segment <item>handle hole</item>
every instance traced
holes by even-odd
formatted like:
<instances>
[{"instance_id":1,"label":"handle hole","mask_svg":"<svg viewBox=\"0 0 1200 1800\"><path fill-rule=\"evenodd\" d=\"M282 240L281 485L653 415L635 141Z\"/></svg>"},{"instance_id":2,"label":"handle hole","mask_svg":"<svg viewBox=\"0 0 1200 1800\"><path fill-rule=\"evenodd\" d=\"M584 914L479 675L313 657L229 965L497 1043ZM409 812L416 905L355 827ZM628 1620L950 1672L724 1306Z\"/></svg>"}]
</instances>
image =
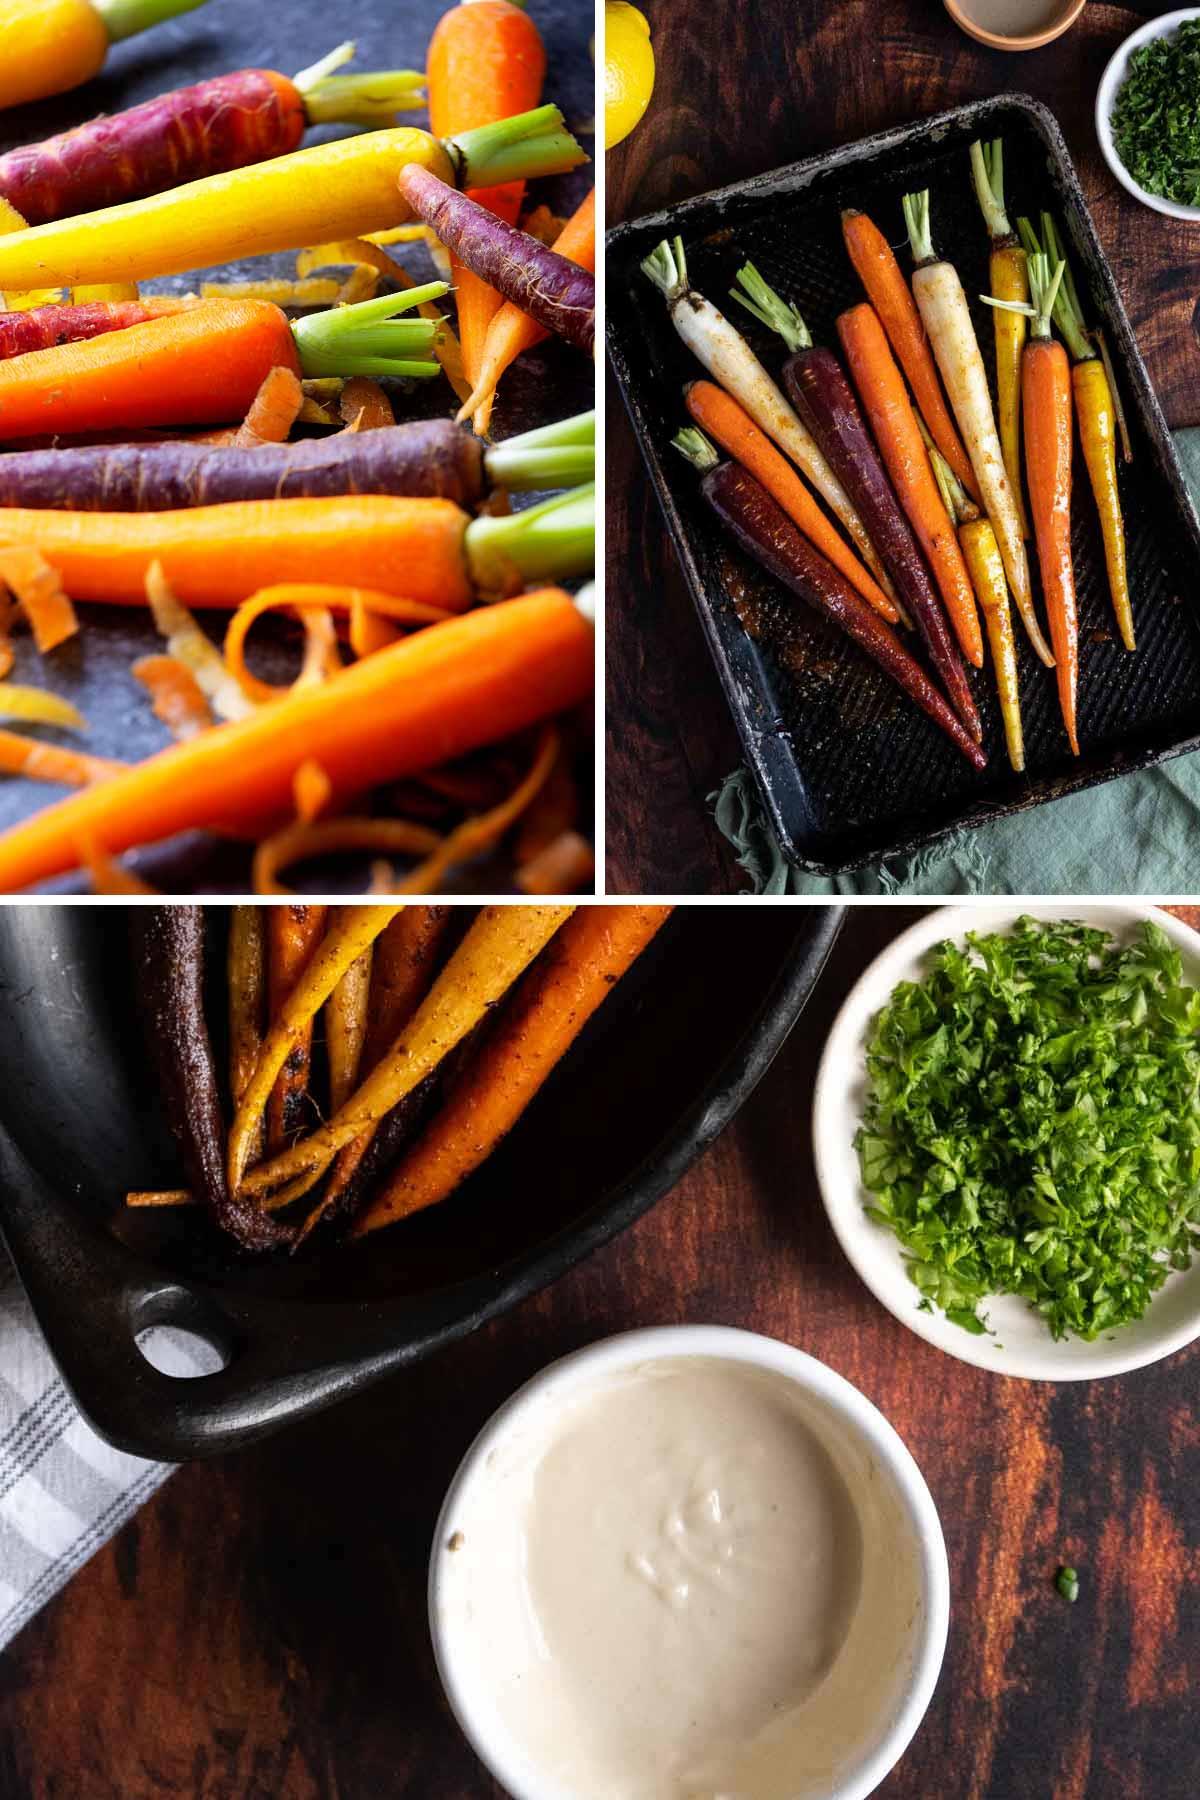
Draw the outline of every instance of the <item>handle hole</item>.
<instances>
[{"instance_id":1,"label":"handle hole","mask_svg":"<svg viewBox=\"0 0 1200 1800\"><path fill-rule=\"evenodd\" d=\"M231 1330L218 1311L197 1295L182 1287L164 1287L142 1297L132 1321L135 1342L143 1358L157 1371L173 1378L187 1380L215 1374L231 1365L235 1349Z\"/></svg>"}]
</instances>

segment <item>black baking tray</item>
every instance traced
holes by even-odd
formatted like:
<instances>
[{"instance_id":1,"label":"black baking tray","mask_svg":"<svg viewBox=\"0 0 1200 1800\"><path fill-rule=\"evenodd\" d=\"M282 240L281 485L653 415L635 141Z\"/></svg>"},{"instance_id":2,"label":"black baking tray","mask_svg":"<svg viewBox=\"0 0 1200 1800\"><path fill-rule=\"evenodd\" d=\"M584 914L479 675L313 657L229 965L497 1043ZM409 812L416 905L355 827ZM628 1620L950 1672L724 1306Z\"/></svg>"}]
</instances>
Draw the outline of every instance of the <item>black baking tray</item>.
<instances>
[{"instance_id":1,"label":"black baking tray","mask_svg":"<svg viewBox=\"0 0 1200 1800\"><path fill-rule=\"evenodd\" d=\"M1057 122L1029 96L1005 94L888 131L619 226L607 234L607 338L610 357L766 809L787 857L802 868L833 874L875 857L898 857L953 830L1012 814L1200 747L1200 523ZM1028 772L1017 777L1008 766L990 665L970 675L983 721L989 768L979 774L863 653L759 570L733 543L701 499L695 474L668 444L686 418L681 387L702 371L673 331L661 296L639 271L639 262L664 236L683 236L692 285L732 317L774 375L787 357L782 343L728 297L737 268L747 257L801 311L816 340L836 345L835 316L863 296L842 242L838 215L846 205L867 210L897 247L905 240L900 201L905 192L930 186L935 249L958 266L992 377L992 327L987 307L988 243L970 179L968 147L973 138L1003 137L1009 217L1051 209L1062 225L1089 324L1103 325L1116 365L1135 455L1119 474L1138 650L1127 654L1116 633L1094 503L1077 451L1072 527L1080 622L1079 759L1072 758L1062 729L1053 672L1040 668L1015 615Z\"/></svg>"},{"instance_id":2,"label":"black baking tray","mask_svg":"<svg viewBox=\"0 0 1200 1800\"><path fill-rule=\"evenodd\" d=\"M289 1420L312 1413L469 1333L554 1280L645 1212L673 1187L746 1101L788 1035L819 978L843 917L837 906L774 909L748 931L736 908L680 907L592 1021L504 1143L452 1199L355 1247L313 1242L295 1257L247 1258L196 1214L128 1209L122 1199L129 1188L178 1185L179 1173L130 997L126 907L0 905L0 1228L67 1386L95 1428L126 1451L174 1460L213 1455L260 1438ZM193 1329L225 1352L226 1367L189 1380L158 1371L139 1351L137 1335L154 1324ZM222 921L214 919L212 961L218 964Z\"/></svg>"}]
</instances>

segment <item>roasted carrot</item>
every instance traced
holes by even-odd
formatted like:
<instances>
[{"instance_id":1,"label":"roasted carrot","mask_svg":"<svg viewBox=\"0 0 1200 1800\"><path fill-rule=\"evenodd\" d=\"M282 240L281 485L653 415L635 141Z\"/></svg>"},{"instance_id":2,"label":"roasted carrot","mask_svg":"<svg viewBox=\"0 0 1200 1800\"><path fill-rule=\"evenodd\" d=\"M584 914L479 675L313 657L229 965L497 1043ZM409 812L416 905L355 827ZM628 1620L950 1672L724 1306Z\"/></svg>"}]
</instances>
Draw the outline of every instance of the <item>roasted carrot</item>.
<instances>
[{"instance_id":1,"label":"roasted carrot","mask_svg":"<svg viewBox=\"0 0 1200 1800\"><path fill-rule=\"evenodd\" d=\"M296 150L308 125L322 123L395 124L397 112L421 107L423 76L415 71L394 71L338 77L331 72L353 53L349 44L293 79L270 69L244 69L176 90L122 112L102 116L43 142L19 146L0 156L0 192L30 226L151 195L204 176L241 167Z\"/></svg>"},{"instance_id":2,"label":"roasted carrot","mask_svg":"<svg viewBox=\"0 0 1200 1800\"><path fill-rule=\"evenodd\" d=\"M0 108L12 107L68 91L99 74L111 44L197 7L204 0L5 0L0 13Z\"/></svg>"},{"instance_id":3,"label":"roasted carrot","mask_svg":"<svg viewBox=\"0 0 1200 1800\"><path fill-rule=\"evenodd\" d=\"M196 302L187 297L149 297L144 300L51 305L10 312L0 312L0 360L68 343L77 342L146 322L155 317L187 309Z\"/></svg>"},{"instance_id":4,"label":"roasted carrot","mask_svg":"<svg viewBox=\"0 0 1200 1800\"><path fill-rule=\"evenodd\" d=\"M189 606L229 608L266 586L295 582L378 588L448 610L463 610L475 595L509 592L523 579L583 574L591 565L594 525L594 490L583 488L509 517L471 519L450 501L376 496L243 502L162 513L93 513L0 509L0 545L36 543L74 598L143 605L147 573L156 561L179 599Z\"/></svg>"},{"instance_id":5,"label":"roasted carrot","mask_svg":"<svg viewBox=\"0 0 1200 1800\"><path fill-rule=\"evenodd\" d=\"M593 891L595 877L595 858L593 848L579 831L571 829L561 833L520 866L516 879L521 891L530 895L573 894Z\"/></svg>"},{"instance_id":6,"label":"roasted carrot","mask_svg":"<svg viewBox=\"0 0 1200 1800\"><path fill-rule=\"evenodd\" d=\"M414 211L460 261L541 324L590 356L594 353L595 276L526 233L494 216L429 169L413 163L400 169L399 188Z\"/></svg>"},{"instance_id":7,"label":"roasted carrot","mask_svg":"<svg viewBox=\"0 0 1200 1800\"><path fill-rule=\"evenodd\" d=\"M964 655L977 668L983 665L982 637L970 580L949 518L935 482L919 426L902 377L876 312L865 302L839 316L837 328L852 379L865 410L887 472L929 564Z\"/></svg>"},{"instance_id":8,"label":"roasted carrot","mask_svg":"<svg viewBox=\"0 0 1200 1800\"><path fill-rule=\"evenodd\" d=\"M829 522L790 463L783 457L735 398L711 382L695 380L685 388L686 405L696 423L730 455L748 469L810 541L819 549L881 616L893 624L900 618L897 608Z\"/></svg>"},{"instance_id":9,"label":"roasted carrot","mask_svg":"<svg viewBox=\"0 0 1200 1800\"><path fill-rule=\"evenodd\" d=\"M402 1030L375 1069L327 1124L277 1157L248 1172L240 1188L247 1197L260 1198L329 1165L340 1149L382 1118L418 1087L495 1007L572 914L575 907L558 905L487 906L481 910L410 1023ZM231 1175L235 1186L243 1165L237 1157L237 1121L231 1139ZM382 907L358 908L363 913L386 911Z\"/></svg>"},{"instance_id":10,"label":"roasted carrot","mask_svg":"<svg viewBox=\"0 0 1200 1800\"><path fill-rule=\"evenodd\" d=\"M357 1082L367 1027L367 1003L371 978L372 946L368 947L344 973L326 1002L325 1017L330 1107L336 1111L349 1096Z\"/></svg>"},{"instance_id":11,"label":"roasted carrot","mask_svg":"<svg viewBox=\"0 0 1200 1800\"><path fill-rule=\"evenodd\" d=\"M275 905L267 909L268 1016L272 1024L278 1019L288 999L302 977L325 932L328 909L320 904ZM282 1147L301 1126L311 1071L312 1021L298 1029L265 1104L267 1149L272 1153Z\"/></svg>"},{"instance_id":12,"label":"roasted carrot","mask_svg":"<svg viewBox=\"0 0 1200 1800\"><path fill-rule=\"evenodd\" d=\"M580 704L594 689L594 641L591 627L566 593L550 589L485 608L424 630L352 666L325 683L295 692L243 719L167 749L106 783L70 798L0 835L0 893L19 890L75 866L78 843L89 832L115 853L193 827L259 830L288 811L295 771L310 758L327 772L337 799L412 775L496 742Z\"/></svg>"},{"instance_id":13,"label":"roasted carrot","mask_svg":"<svg viewBox=\"0 0 1200 1800\"><path fill-rule=\"evenodd\" d=\"M380 1192L354 1223L352 1235L357 1238L445 1199L481 1164L514 1126L586 1024L665 923L672 907L640 905L579 907L522 980L479 1051Z\"/></svg>"},{"instance_id":14,"label":"roasted carrot","mask_svg":"<svg viewBox=\"0 0 1200 1800\"><path fill-rule=\"evenodd\" d=\"M1024 303L1029 299L1026 254L1006 215L1004 203L1002 139L986 144L975 142L969 148L974 187L990 237L989 292L999 299ZM1021 357L1027 333L1026 315L1016 310L995 310L994 317L998 427L1004 463L1007 470L1023 536L1029 535L1022 488L1020 448L1020 409Z\"/></svg>"},{"instance_id":15,"label":"roasted carrot","mask_svg":"<svg viewBox=\"0 0 1200 1800\"><path fill-rule=\"evenodd\" d=\"M971 466L946 405L922 320L912 294L887 239L867 215L850 208L842 213L843 237L850 259L884 328L911 387L919 411L942 454L972 497L980 498Z\"/></svg>"},{"instance_id":16,"label":"roasted carrot","mask_svg":"<svg viewBox=\"0 0 1200 1800\"><path fill-rule=\"evenodd\" d=\"M404 168L423 162L443 181L473 186L564 171L586 159L553 105L443 141L413 128L386 129L313 146L248 167L207 176L163 193L0 236L0 289L25 289L150 278L338 238L354 238L403 223L412 216L397 183Z\"/></svg>"},{"instance_id":17,"label":"roasted carrot","mask_svg":"<svg viewBox=\"0 0 1200 1800\"><path fill-rule=\"evenodd\" d=\"M549 329L532 318L512 301L505 301L490 321L473 390L458 413L459 421L471 416L477 433L487 433L496 388L506 369L523 353L550 335ZM596 254L595 197L593 189L554 239L553 247L557 254L594 274Z\"/></svg>"},{"instance_id":18,"label":"roasted carrot","mask_svg":"<svg viewBox=\"0 0 1200 1800\"><path fill-rule=\"evenodd\" d=\"M437 22L427 55L430 127L438 137L490 124L539 105L547 60L538 28L524 8L508 0L475 0L451 7ZM489 284L452 256L459 335L466 374L472 384L478 380L487 329L503 298ZM471 199L512 227L518 221L525 184L517 182L494 188L471 190Z\"/></svg>"}]
</instances>

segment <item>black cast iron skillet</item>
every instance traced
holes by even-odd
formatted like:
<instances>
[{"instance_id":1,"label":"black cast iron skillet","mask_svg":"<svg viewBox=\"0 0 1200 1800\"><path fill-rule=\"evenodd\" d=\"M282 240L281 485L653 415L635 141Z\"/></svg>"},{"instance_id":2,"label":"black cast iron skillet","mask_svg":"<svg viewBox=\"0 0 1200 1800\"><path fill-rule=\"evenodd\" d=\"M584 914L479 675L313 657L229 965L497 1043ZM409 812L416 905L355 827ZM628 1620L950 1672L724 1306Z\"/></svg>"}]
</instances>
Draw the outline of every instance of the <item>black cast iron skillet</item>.
<instances>
[{"instance_id":1,"label":"black cast iron skillet","mask_svg":"<svg viewBox=\"0 0 1200 1800\"><path fill-rule=\"evenodd\" d=\"M129 1452L174 1460L222 1453L321 1408L465 1334L547 1284L654 1205L730 1121L778 1052L813 988L841 923L839 908L740 909L702 906L680 909L589 1027L506 1142L452 1200L353 1249L334 1246L264 1262L239 1257L195 1212L127 1210L122 1197L129 1188L176 1184L178 1177L129 993L124 907L0 907L0 1226L53 1354L80 1408L102 1435ZM137 1347L137 1335L156 1323L188 1328L215 1343L227 1360L219 1373L183 1380L155 1370Z\"/></svg>"}]
</instances>

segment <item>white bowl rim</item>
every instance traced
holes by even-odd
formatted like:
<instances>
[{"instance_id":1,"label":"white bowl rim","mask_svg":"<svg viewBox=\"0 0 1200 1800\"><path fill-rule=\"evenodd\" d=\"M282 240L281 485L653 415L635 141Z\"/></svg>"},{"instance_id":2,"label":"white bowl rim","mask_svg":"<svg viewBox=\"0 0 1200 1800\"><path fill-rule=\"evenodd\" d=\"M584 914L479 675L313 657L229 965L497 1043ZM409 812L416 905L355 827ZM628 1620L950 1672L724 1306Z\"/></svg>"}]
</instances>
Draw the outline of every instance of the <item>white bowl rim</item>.
<instances>
[{"instance_id":1,"label":"white bowl rim","mask_svg":"<svg viewBox=\"0 0 1200 1800\"><path fill-rule=\"evenodd\" d=\"M515 1744L494 1732L481 1716L441 1602L441 1573L456 1519L488 1475L487 1460L511 1430L536 1409L620 1371L653 1361L705 1358L747 1364L785 1376L818 1399L865 1441L891 1475L913 1526L920 1558L923 1603L909 1679L886 1733L874 1751L860 1761L827 1800L866 1800L904 1753L929 1707L943 1663L949 1624L949 1565L939 1515L921 1470L900 1435L881 1412L858 1388L818 1359L781 1340L744 1329L710 1325L675 1325L636 1329L602 1338L544 1367L497 1409L467 1450L451 1482L437 1522L431 1554L428 1587L429 1624L438 1673L455 1720L482 1763L515 1800L580 1800L541 1779Z\"/></svg>"},{"instance_id":2,"label":"white bowl rim","mask_svg":"<svg viewBox=\"0 0 1200 1800\"><path fill-rule=\"evenodd\" d=\"M1123 81L1131 53L1145 43L1155 38L1168 35L1186 21L1200 18L1200 8L1184 8L1149 19L1125 38L1116 48L1105 67L1097 91L1095 105L1095 127L1102 154L1119 183L1134 197L1153 210L1183 222L1200 221L1200 206L1191 206L1154 195L1139 184L1126 168L1117 152L1112 132L1111 117L1117 93Z\"/></svg>"},{"instance_id":3,"label":"white bowl rim","mask_svg":"<svg viewBox=\"0 0 1200 1800\"><path fill-rule=\"evenodd\" d=\"M863 1254L861 1181L846 1203L830 1195L835 1186L830 1118L836 1110L839 1082L844 1089L845 1052L861 1049L861 1036L851 1030L864 993L886 981L888 992L909 975L914 956L947 939L961 939L967 931L999 931L1026 915L1048 921L1077 919L1119 930L1149 919L1157 923L1192 962L1200 961L1200 935L1152 903L1087 899L1030 901L1011 899L936 908L896 937L864 970L841 1006L826 1039L813 1091L812 1145L822 1203L843 1253L874 1297L899 1322L939 1350L1000 1377L1063 1382L1105 1379L1151 1365L1200 1339L1200 1308L1174 1330L1166 1330L1138 1348L1122 1348L1119 1331L1112 1342L1099 1338L1086 1347L1086 1363L1063 1365L1055 1362L1056 1344L1047 1331L1043 1348L1022 1365L1020 1352L1007 1351L998 1361L991 1338L977 1337L949 1323L940 1311L919 1311L915 1286L911 1304L901 1310L875 1275L880 1256ZM873 1249L900 1259L899 1241L879 1226L870 1234ZM1151 1303L1144 1318L1149 1319L1162 1292Z\"/></svg>"}]
</instances>

